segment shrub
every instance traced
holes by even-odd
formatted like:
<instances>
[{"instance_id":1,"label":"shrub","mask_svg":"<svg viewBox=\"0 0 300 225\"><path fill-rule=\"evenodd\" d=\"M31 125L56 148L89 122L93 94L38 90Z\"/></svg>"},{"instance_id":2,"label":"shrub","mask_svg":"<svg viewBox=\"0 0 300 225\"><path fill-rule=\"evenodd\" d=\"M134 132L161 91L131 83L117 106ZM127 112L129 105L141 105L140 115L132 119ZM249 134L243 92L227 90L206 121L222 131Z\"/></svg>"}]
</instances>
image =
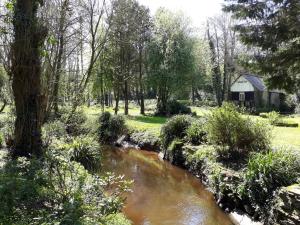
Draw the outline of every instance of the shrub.
<instances>
[{"instance_id":1,"label":"shrub","mask_svg":"<svg viewBox=\"0 0 300 225\"><path fill-rule=\"evenodd\" d=\"M54 148L62 150L60 151L64 151L68 152L69 156L72 160L77 162L83 165L85 169L92 171L98 171L101 165L101 159L102 157L100 147L97 141L95 141L93 137L85 136L79 136L77 137L72 138L67 142L69 143L55 143L57 144L50 147Z\"/></svg>"},{"instance_id":2,"label":"shrub","mask_svg":"<svg viewBox=\"0 0 300 225\"><path fill-rule=\"evenodd\" d=\"M291 150L277 150L275 151L271 151L267 153L257 153L251 156L246 170L244 176L244 181L240 188L240 194L242 199L247 199L251 204L256 212L262 215L268 211L270 205L274 195L274 192L279 188L283 186L288 186L294 183L296 183L300 176L300 160L299 155L295 152Z\"/></svg>"},{"instance_id":3,"label":"shrub","mask_svg":"<svg viewBox=\"0 0 300 225\"><path fill-rule=\"evenodd\" d=\"M280 122L281 122L280 114L278 112L274 111L271 112L267 113L266 112L266 117L269 121L271 125L275 125Z\"/></svg>"},{"instance_id":4,"label":"shrub","mask_svg":"<svg viewBox=\"0 0 300 225\"><path fill-rule=\"evenodd\" d=\"M98 136L99 140L100 143L107 144L111 143L117 140L119 136L125 133L127 129L125 124L125 120L122 116L116 115L112 115L108 112L105 112L100 115L99 120Z\"/></svg>"},{"instance_id":5,"label":"shrub","mask_svg":"<svg viewBox=\"0 0 300 225\"><path fill-rule=\"evenodd\" d=\"M42 128L42 134L43 140L46 146L47 146L52 142L54 138L62 138L66 136L67 134L65 125L60 121L59 120L55 120L55 121L44 124Z\"/></svg>"},{"instance_id":6,"label":"shrub","mask_svg":"<svg viewBox=\"0 0 300 225\"><path fill-rule=\"evenodd\" d=\"M208 139L210 143L217 145L223 146L224 154L230 157L238 153L247 153L250 151L261 151L267 149L269 145L270 141L270 127L262 122L257 122L253 121L248 118L243 118L234 105L229 103L225 103L222 107L214 110L211 115L208 116L207 126L206 127L208 135Z\"/></svg>"},{"instance_id":7,"label":"shrub","mask_svg":"<svg viewBox=\"0 0 300 225\"><path fill-rule=\"evenodd\" d=\"M66 130L68 134L76 136L77 135L85 134L86 133L84 128L83 126L87 119L86 115L85 114L82 110L80 110L72 113L68 111L61 116L61 120L66 126Z\"/></svg>"},{"instance_id":8,"label":"shrub","mask_svg":"<svg viewBox=\"0 0 300 225\"><path fill-rule=\"evenodd\" d=\"M209 161L210 162L216 162L217 155L216 153L215 146L209 145L202 145L197 147L198 149L193 154L189 154L187 158L187 162L189 165L188 167L193 171L202 173Z\"/></svg>"},{"instance_id":9,"label":"shrub","mask_svg":"<svg viewBox=\"0 0 300 225\"><path fill-rule=\"evenodd\" d=\"M167 103L167 114L170 115L185 114L189 114L193 113L191 112L191 108L189 107L188 107L182 103L179 103L181 102L174 100L172 100Z\"/></svg>"},{"instance_id":10,"label":"shrub","mask_svg":"<svg viewBox=\"0 0 300 225\"><path fill-rule=\"evenodd\" d=\"M0 170L0 221L4 224L80 224L103 224L107 216L113 214L120 212L123 202L122 193L128 190L128 182L122 180L110 174L103 177L91 175L78 163L71 160L63 151L49 150L45 159L41 161L37 160L29 160L22 158L8 162L3 169ZM117 188L112 191L103 193L114 184Z\"/></svg>"},{"instance_id":11,"label":"shrub","mask_svg":"<svg viewBox=\"0 0 300 225\"><path fill-rule=\"evenodd\" d=\"M5 140L6 144L6 145L8 148L12 147L14 138L14 127L15 117L14 112L11 111L10 114L5 117L5 122L2 124L4 125L2 129L1 130Z\"/></svg>"},{"instance_id":12,"label":"shrub","mask_svg":"<svg viewBox=\"0 0 300 225\"><path fill-rule=\"evenodd\" d=\"M198 119L194 121L193 122L189 128L187 130L187 140L191 143L195 145L198 145L203 143L206 142L206 136L207 134L205 128L205 120L203 119Z\"/></svg>"},{"instance_id":13,"label":"shrub","mask_svg":"<svg viewBox=\"0 0 300 225\"><path fill-rule=\"evenodd\" d=\"M180 166L184 165L185 159L183 155L183 150L182 148L184 144L180 139L176 139L172 141L167 150L166 158L174 165Z\"/></svg>"},{"instance_id":14,"label":"shrub","mask_svg":"<svg viewBox=\"0 0 300 225\"><path fill-rule=\"evenodd\" d=\"M119 214L114 214L108 215L105 219L103 223L105 225L129 225L133 224L121 213L117 213Z\"/></svg>"},{"instance_id":15,"label":"shrub","mask_svg":"<svg viewBox=\"0 0 300 225\"><path fill-rule=\"evenodd\" d=\"M186 115L177 115L168 120L167 123L162 126L161 131L161 140L163 148L166 149L172 141L176 139L180 139L184 138L187 134L187 130L190 126L193 120L194 119L190 116Z\"/></svg>"}]
</instances>

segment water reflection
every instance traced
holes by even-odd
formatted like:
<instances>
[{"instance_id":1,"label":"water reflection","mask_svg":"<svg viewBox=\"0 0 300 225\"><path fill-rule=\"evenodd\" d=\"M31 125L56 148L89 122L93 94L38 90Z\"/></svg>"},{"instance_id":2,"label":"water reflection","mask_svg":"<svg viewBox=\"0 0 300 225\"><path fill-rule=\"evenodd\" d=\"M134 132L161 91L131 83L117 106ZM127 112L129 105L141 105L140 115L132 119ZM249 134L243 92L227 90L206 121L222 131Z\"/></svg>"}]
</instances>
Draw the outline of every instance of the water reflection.
<instances>
[{"instance_id":1,"label":"water reflection","mask_svg":"<svg viewBox=\"0 0 300 225\"><path fill-rule=\"evenodd\" d=\"M134 180L133 192L128 194L126 205L124 208L124 212L131 221L136 225L230 225L232 224L227 215L222 212L215 203L212 196L198 180L187 172L168 163L160 161L156 153L133 150L110 150L105 151L104 171L112 171L119 175L124 174L126 178Z\"/></svg>"}]
</instances>

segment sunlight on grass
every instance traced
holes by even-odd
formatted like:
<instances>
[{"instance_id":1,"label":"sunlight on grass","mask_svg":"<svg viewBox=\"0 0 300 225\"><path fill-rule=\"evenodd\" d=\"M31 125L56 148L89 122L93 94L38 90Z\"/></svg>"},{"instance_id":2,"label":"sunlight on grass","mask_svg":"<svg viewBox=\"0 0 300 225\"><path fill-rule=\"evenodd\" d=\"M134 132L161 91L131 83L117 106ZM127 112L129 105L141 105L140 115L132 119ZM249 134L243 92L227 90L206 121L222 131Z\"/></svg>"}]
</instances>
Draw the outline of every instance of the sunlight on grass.
<instances>
[{"instance_id":1,"label":"sunlight on grass","mask_svg":"<svg viewBox=\"0 0 300 225\"><path fill-rule=\"evenodd\" d=\"M167 121L167 117L158 117L150 115L150 111L146 112L148 115L143 116L139 114L139 107L130 106L129 111L130 116L126 116L126 123L130 129L135 130L139 132L149 132L156 136L159 136L162 125ZM272 133L273 134L272 141L272 146L293 146L300 149L300 127L296 128L282 127L274 127ZM101 108L98 106L87 107L82 107L88 116L90 123L91 124L95 123L96 119L97 119L101 112ZM197 112L197 116L204 116L208 114L213 108L195 107L191 107L193 112ZM300 124L300 115L295 115L293 116L283 116L282 118L287 121ZM250 115L246 115L244 116L256 120L262 120L267 121L267 119L262 118L258 116ZM123 111L124 111L123 107L120 107L119 114L124 115ZM114 112L112 108L105 108L105 111Z\"/></svg>"}]
</instances>

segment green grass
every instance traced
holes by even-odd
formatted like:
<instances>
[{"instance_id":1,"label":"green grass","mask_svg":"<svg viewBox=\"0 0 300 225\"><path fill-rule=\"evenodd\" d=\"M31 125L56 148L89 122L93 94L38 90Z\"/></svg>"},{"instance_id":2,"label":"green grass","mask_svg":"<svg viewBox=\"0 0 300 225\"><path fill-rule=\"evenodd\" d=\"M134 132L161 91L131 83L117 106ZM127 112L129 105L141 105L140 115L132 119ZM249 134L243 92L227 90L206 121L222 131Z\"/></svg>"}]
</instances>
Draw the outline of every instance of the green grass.
<instances>
[{"instance_id":1,"label":"green grass","mask_svg":"<svg viewBox=\"0 0 300 225\"><path fill-rule=\"evenodd\" d=\"M153 110L153 106L149 107L146 111L146 115L142 117L139 113L139 109L136 105L131 104L129 108L129 116L126 116L126 122L129 128L142 132L149 132L157 136L160 134L160 130L163 124L167 121L167 117L160 117L152 116L154 112ZM273 127L272 134L273 134L272 141L272 145L276 147L279 146L291 146L300 149L300 127L296 128L282 127ZM97 124L97 120L101 112L101 108L99 106L95 106L89 107L83 106L82 108L88 116L88 125L93 125ZM199 116L203 116L207 114L211 111L211 108L197 107L191 107L193 112L194 112ZM300 126L300 115L294 115L292 116L283 116L283 120L293 123L298 123ZM7 107L3 113L0 113L0 120L5 121L8 115L9 107ZM258 116L250 116L246 115L252 119L261 120L267 120ZM121 115L124 113L124 109L121 104L119 112ZM114 112L112 108L105 108L105 111Z\"/></svg>"},{"instance_id":2,"label":"green grass","mask_svg":"<svg viewBox=\"0 0 300 225\"><path fill-rule=\"evenodd\" d=\"M130 115L126 117L126 122L129 128L142 132L149 132L157 136L160 134L160 130L163 124L167 121L167 117L158 117L150 115L153 111L146 111L147 115L143 116L139 115L139 108L137 107L131 106L129 110ZM300 127L296 128L280 127L273 127L272 134L272 145L276 147L281 146L291 146L300 149ZM84 107L87 114L97 118L101 112L101 109L98 107L89 107L91 108ZM192 112L196 112L198 116L203 116L207 114L211 111L211 108L196 107L192 107ZM283 116L283 119L286 121L300 124L300 115L296 115L292 116ZM245 117L249 117L256 120L262 120L266 121L267 119L262 118L258 116L251 116L245 115ZM113 112L113 108L107 108L106 111ZM123 114L123 108L120 108L120 114Z\"/></svg>"},{"instance_id":3,"label":"green grass","mask_svg":"<svg viewBox=\"0 0 300 225\"><path fill-rule=\"evenodd\" d=\"M140 131L144 132L145 131L149 132L157 136L160 134L160 130L162 125L166 122L167 118L166 117L146 116L127 116L127 120L126 121L128 126L134 130Z\"/></svg>"}]
</instances>

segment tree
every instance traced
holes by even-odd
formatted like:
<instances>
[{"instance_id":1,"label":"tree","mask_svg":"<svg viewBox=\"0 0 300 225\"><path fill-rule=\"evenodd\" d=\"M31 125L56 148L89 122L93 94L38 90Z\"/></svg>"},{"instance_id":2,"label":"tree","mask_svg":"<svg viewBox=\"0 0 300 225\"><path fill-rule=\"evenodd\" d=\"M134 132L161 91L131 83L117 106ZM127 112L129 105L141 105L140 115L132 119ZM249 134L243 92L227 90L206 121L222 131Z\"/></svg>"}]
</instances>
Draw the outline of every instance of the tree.
<instances>
[{"instance_id":1,"label":"tree","mask_svg":"<svg viewBox=\"0 0 300 225\"><path fill-rule=\"evenodd\" d=\"M12 47L12 71L13 77L12 86L16 110L16 116L14 138L14 148L13 155L18 156L33 156L40 157L43 153L41 145L42 106L44 103L43 97L41 94L41 70L40 49L43 44L47 34L47 30L41 23L37 16L38 7L43 4L41 0L16 0L14 7L14 16L13 20L14 34L14 39Z\"/></svg>"},{"instance_id":2,"label":"tree","mask_svg":"<svg viewBox=\"0 0 300 225\"><path fill-rule=\"evenodd\" d=\"M6 87L8 82L7 75L4 68L3 68L0 63L0 99L3 103L2 107L1 105L0 108L0 114L4 110L8 102L7 95L7 91L5 90L5 86Z\"/></svg>"},{"instance_id":3,"label":"tree","mask_svg":"<svg viewBox=\"0 0 300 225\"><path fill-rule=\"evenodd\" d=\"M204 96L203 97L204 92L206 96L212 93L212 81L211 76L212 78L211 71L212 69L211 54L208 42L206 40L198 38L193 39L193 48L192 52L193 56L193 62L192 73L189 81L188 90L189 90L188 94L191 94L191 98L193 103L194 104L196 100L200 100L201 101ZM181 89L179 94L183 95Z\"/></svg>"},{"instance_id":4,"label":"tree","mask_svg":"<svg viewBox=\"0 0 300 225\"><path fill-rule=\"evenodd\" d=\"M176 89L182 89L187 84L187 76L191 75L192 65L193 61L192 56L192 43L190 37L190 30L187 22L182 14L174 14L167 10L160 8L156 14L154 22L154 27L153 36L149 48L149 79L152 85L156 89L157 97L157 113L163 115L167 114L167 103L168 101L174 93Z\"/></svg>"},{"instance_id":5,"label":"tree","mask_svg":"<svg viewBox=\"0 0 300 225\"><path fill-rule=\"evenodd\" d=\"M137 28L137 41L136 45L138 56L138 79L139 93L138 97L140 101L140 114L144 115L145 113L144 96L144 84L143 77L145 73L147 66L146 52L151 36L151 29L153 25L150 17L149 10L150 9L143 7L145 6L140 6L140 7L137 13L137 19L139 22Z\"/></svg>"},{"instance_id":6,"label":"tree","mask_svg":"<svg viewBox=\"0 0 300 225\"><path fill-rule=\"evenodd\" d=\"M234 30L232 29L234 25L235 21L230 14L224 12L223 14L209 19L208 22L209 25L207 33L208 33L208 39L211 51L213 67L213 86L217 101L219 105L223 103L222 102L230 99L230 89L232 82L234 76L236 71L236 65L235 61L237 57L240 52L237 51L236 40L236 35Z\"/></svg>"},{"instance_id":7,"label":"tree","mask_svg":"<svg viewBox=\"0 0 300 225\"><path fill-rule=\"evenodd\" d=\"M135 0L117 0L113 2L113 15L111 22L110 30L108 34L108 41L105 50L105 57L102 59L105 63L100 62L101 70L106 72L111 75L116 103L115 108L115 113L118 112L120 98L124 97L124 114L127 115L129 107L129 99L133 89L138 90L138 85L140 88L138 96L141 98L141 102L143 102L143 82L142 78L145 71L145 51L146 43L149 38L150 20L149 10L141 5ZM140 109L143 114L145 109ZM99 75L104 75L103 73L99 73ZM102 78L97 80L102 81ZM143 103L140 107L143 108Z\"/></svg>"},{"instance_id":8,"label":"tree","mask_svg":"<svg viewBox=\"0 0 300 225\"><path fill-rule=\"evenodd\" d=\"M222 86L221 73L219 59L219 55L216 49L219 49L218 43L218 39L216 39L217 41L217 47L215 47L215 44L213 40L213 37L211 36L209 28L208 27L207 34L210 48L211 52L211 61L213 66L212 67L212 81L215 94L218 105L221 106L222 104L223 99L222 98Z\"/></svg>"},{"instance_id":9,"label":"tree","mask_svg":"<svg viewBox=\"0 0 300 225\"><path fill-rule=\"evenodd\" d=\"M224 10L232 12L237 19L241 22L234 27L239 33L242 42L249 46L256 49L253 62L248 63L249 66L256 69L266 77L270 87L277 88L282 88L288 91L294 91L299 87L300 83L299 75L300 71L300 22L299 18L300 6L300 0L272 0L266 1L254 0L246 0L242 1L234 0L226 0L227 4L224 6Z\"/></svg>"}]
</instances>

